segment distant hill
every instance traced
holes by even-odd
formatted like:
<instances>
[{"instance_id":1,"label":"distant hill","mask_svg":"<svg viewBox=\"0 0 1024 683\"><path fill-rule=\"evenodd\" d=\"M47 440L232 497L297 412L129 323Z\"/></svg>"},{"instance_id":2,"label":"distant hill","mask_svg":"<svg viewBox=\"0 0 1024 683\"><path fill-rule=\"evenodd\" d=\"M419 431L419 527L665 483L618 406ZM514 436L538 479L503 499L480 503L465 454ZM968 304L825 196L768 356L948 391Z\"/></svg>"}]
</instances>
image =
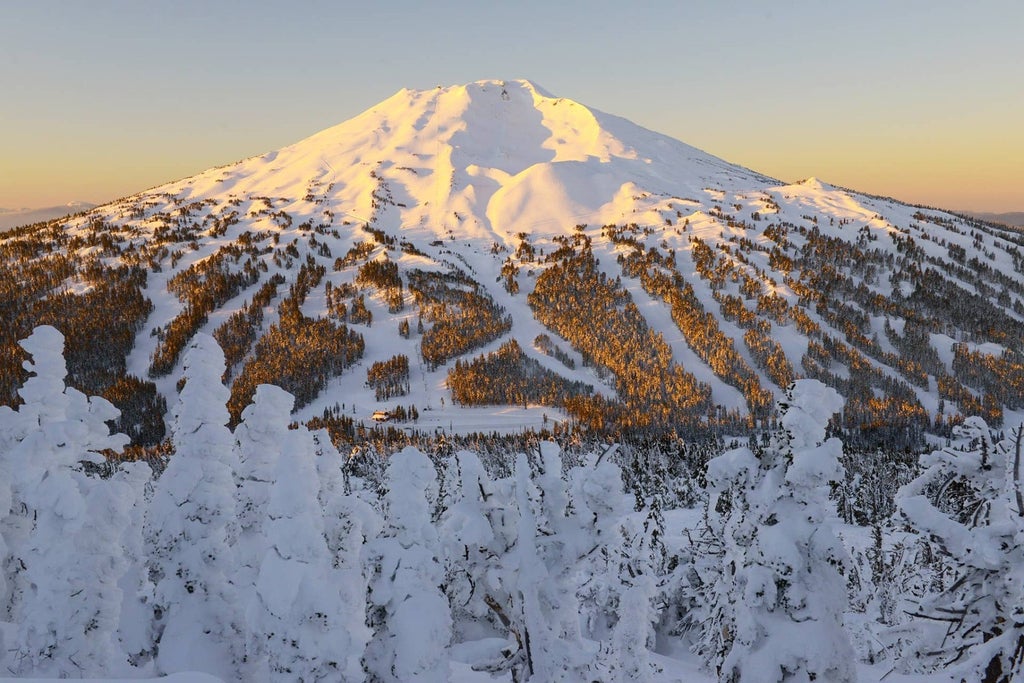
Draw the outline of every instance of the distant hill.
<instances>
[{"instance_id":1,"label":"distant hill","mask_svg":"<svg viewBox=\"0 0 1024 683\"><path fill-rule=\"evenodd\" d=\"M982 220L1024 228L1024 210L1017 212L994 213L990 212L964 212L968 215L973 216Z\"/></svg>"},{"instance_id":2,"label":"distant hill","mask_svg":"<svg viewBox=\"0 0 1024 683\"><path fill-rule=\"evenodd\" d=\"M12 209L0 208L0 231L12 228L59 218L94 208L97 205L86 202L72 202L64 205L30 209L31 208Z\"/></svg>"}]
</instances>

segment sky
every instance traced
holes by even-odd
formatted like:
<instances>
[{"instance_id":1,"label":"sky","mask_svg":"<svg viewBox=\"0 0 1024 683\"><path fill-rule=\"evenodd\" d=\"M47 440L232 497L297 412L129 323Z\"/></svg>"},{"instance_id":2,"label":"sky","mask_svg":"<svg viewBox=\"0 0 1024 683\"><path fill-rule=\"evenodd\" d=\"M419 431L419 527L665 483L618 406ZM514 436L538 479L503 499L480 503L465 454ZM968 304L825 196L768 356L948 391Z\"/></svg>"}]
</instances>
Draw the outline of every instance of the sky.
<instances>
[{"instance_id":1,"label":"sky","mask_svg":"<svg viewBox=\"0 0 1024 683\"><path fill-rule=\"evenodd\" d=\"M788 182L811 176L845 187L942 208L996 212L1024 211L1024 3L1017 0L710 1L682 0L480 2L476 0L360 2L157 0L92 1L6 0L0 4L0 208L40 207L74 201L103 202L287 145L354 116L405 87L423 89L484 79L528 78L554 94L623 117L723 158Z\"/></svg>"}]
</instances>

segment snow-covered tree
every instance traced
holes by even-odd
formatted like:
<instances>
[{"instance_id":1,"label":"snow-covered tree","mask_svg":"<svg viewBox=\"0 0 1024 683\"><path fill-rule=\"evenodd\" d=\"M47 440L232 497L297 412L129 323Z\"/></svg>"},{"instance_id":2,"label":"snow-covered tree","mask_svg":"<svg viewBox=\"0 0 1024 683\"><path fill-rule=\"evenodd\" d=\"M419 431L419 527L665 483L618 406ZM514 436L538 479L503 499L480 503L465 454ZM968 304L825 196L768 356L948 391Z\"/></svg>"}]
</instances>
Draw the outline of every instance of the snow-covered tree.
<instances>
[{"instance_id":1,"label":"snow-covered tree","mask_svg":"<svg viewBox=\"0 0 1024 683\"><path fill-rule=\"evenodd\" d=\"M24 365L32 373L18 392L24 402L17 411L0 407L0 480L0 540L5 549L2 586L4 602L0 604L0 616L7 620L14 616L18 603L26 592L25 564L21 554L27 551L26 544L34 526L35 510L30 508L31 501L22 500L26 489L31 489L42 477L50 463L34 456L36 447L47 450L46 442L53 439L53 425L62 424L66 418L71 395L65 395L66 364L63 355L63 336L53 327L41 326L27 339L19 343L33 358Z\"/></svg>"},{"instance_id":2,"label":"snow-covered tree","mask_svg":"<svg viewBox=\"0 0 1024 683\"><path fill-rule=\"evenodd\" d=\"M593 665L593 655L583 645L573 569L586 542L570 512L566 484L561 475L562 464L555 444L541 444L542 469L534 482L527 456L519 454L515 467L515 501L518 513L516 546L508 559L516 578L515 591L527 656L526 666L522 680L563 681L583 680Z\"/></svg>"},{"instance_id":3,"label":"snow-covered tree","mask_svg":"<svg viewBox=\"0 0 1024 683\"><path fill-rule=\"evenodd\" d=\"M236 474L237 489L236 493L239 535L236 551L240 574L239 581L247 583L254 581L267 548L263 527L267 514L267 507L278 461L289 438L290 413L294 404L294 396L274 385L261 384L256 389L252 403L242 411L242 422L236 427L234 435L238 444L239 462Z\"/></svg>"},{"instance_id":4,"label":"snow-covered tree","mask_svg":"<svg viewBox=\"0 0 1024 683\"><path fill-rule=\"evenodd\" d=\"M656 579L652 571L631 577L619 597L618 620L614 627L612 635L609 661L615 681L622 683L643 683L649 680L651 672L649 656L654 637L654 625L658 617L657 611L652 607L651 601L657 590Z\"/></svg>"},{"instance_id":5,"label":"snow-covered tree","mask_svg":"<svg viewBox=\"0 0 1024 683\"><path fill-rule=\"evenodd\" d=\"M12 480L14 476L12 457L12 450L24 434L17 434L21 415L6 406L0 406L0 621L10 621L18 569L12 551L11 543L17 543L15 536L20 536L20 516L12 509L13 499ZM0 634L0 641L4 637Z\"/></svg>"},{"instance_id":6,"label":"snow-covered tree","mask_svg":"<svg viewBox=\"0 0 1024 683\"><path fill-rule=\"evenodd\" d=\"M332 572L332 561L324 532L323 513L318 500L320 484L316 469L313 438L307 429L301 427L286 433L274 472L267 508L268 519L263 526L268 547L259 569L255 592L247 613L251 651L266 658L270 681L317 681L340 680L346 668L352 642L346 627L347 614ZM288 414L291 400L275 402Z\"/></svg>"},{"instance_id":7,"label":"snow-covered tree","mask_svg":"<svg viewBox=\"0 0 1024 683\"><path fill-rule=\"evenodd\" d=\"M830 524L829 482L842 480L841 443L835 438L825 440L826 423L843 405L839 395L816 380L799 380L787 390L787 401L781 405L781 430L765 450L755 455L748 447L736 449L710 461L708 468L709 500L706 510L706 536L717 551L698 559L694 567L708 607L703 619L701 640L697 648L722 681L765 682L807 680L854 681L854 653L842 626L846 602L846 583L843 576L846 554Z\"/></svg>"},{"instance_id":8,"label":"snow-covered tree","mask_svg":"<svg viewBox=\"0 0 1024 683\"><path fill-rule=\"evenodd\" d=\"M429 502L436 494L436 473L429 458L412 446L391 456L387 470L386 527L381 536L373 542L370 552L374 572L369 597L371 607L369 621L375 632L364 654L363 663L369 680L375 682L424 681L447 681L449 677L448 650L452 629L449 605L439 587L443 580L442 552L436 530L431 523Z\"/></svg>"},{"instance_id":9,"label":"snow-covered tree","mask_svg":"<svg viewBox=\"0 0 1024 683\"><path fill-rule=\"evenodd\" d=\"M924 596L915 613L916 632L922 634L913 657L933 669L941 668L966 680L1005 683L1024 678L1024 466L1024 429L1017 427L1006 440L999 442L980 417L970 417L954 431L955 443L921 458L923 473L901 490L897 501L903 517L918 533L929 555L951 573L951 582Z\"/></svg>"},{"instance_id":10,"label":"snow-covered tree","mask_svg":"<svg viewBox=\"0 0 1024 683\"><path fill-rule=\"evenodd\" d=\"M113 474L112 480L121 486L126 501L130 503L127 511L129 520L122 535L120 546L128 568L120 582L123 597L119 622L118 636L121 647L128 656L129 662L136 666L143 666L152 658L155 644L152 603L153 597L153 586L150 580L143 530L149 501L148 493L152 492L152 471L149 465L143 462L122 462Z\"/></svg>"},{"instance_id":11,"label":"snow-covered tree","mask_svg":"<svg viewBox=\"0 0 1024 683\"><path fill-rule=\"evenodd\" d=\"M344 626L350 638L350 654L355 655L362 653L372 633L366 625L366 612L369 577L364 558L368 539L377 538L384 522L373 506L359 497L360 490L352 491L343 474L344 461L338 450L334 447L326 430L315 430L310 433L313 440L319 484L318 501L323 514L324 531L327 545L332 561L333 584L339 592L343 606Z\"/></svg>"},{"instance_id":12,"label":"snow-covered tree","mask_svg":"<svg viewBox=\"0 0 1024 683\"><path fill-rule=\"evenodd\" d=\"M583 462L570 470L569 474L573 511L586 546L577 565L579 609L585 634L593 640L607 639L618 616L618 599L623 585L620 581L619 569L626 561L626 554L623 550L625 516L632 510L632 497L624 494L621 470L612 460L593 453L583 457Z\"/></svg>"},{"instance_id":13,"label":"snow-covered tree","mask_svg":"<svg viewBox=\"0 0 1024 683\"><path fill-rule=\"evenodd\" d=\"M106 399L90 398L65 385L64 338L54 327L40 326L20 344L32 358L23 365L32 375L18 392L25 402L19 409L22 433L5 455L11 477L9 513L3 521L3 533L11 543L11 559L18 570L11 584L16 593L10 603L19 632L9 656L9 668L21 674L75 676L111 673L126 660L118 645L116 636L122 598L118 583L126 569L120 541L127 523L131 498L117 482L88 477L81 467L81 462L104 462L99 450L121 448L129 440L123 435L111 435L107 422L120 414Z\"/></svg>"},{"instance_id":14,"label":"snow-covered tree","mask_svg":"<svg viewBox=\"0 0 1024 683\"><path fill-rule=\"evenodd\" d=\"M229 416L226 405L230 393L220 381L224 371L224 356L213 337L200 333L191 341L184 358L184 385L172 413L171 431L175 452L156 486L146 522L146 535L155 587L154 599L159 635L157 666L163 672L199 669L229 679L239 675L235 664L241 661L241 633L237 594L231 579L237 569L232 545L237 536L234 471L237 466L236 443L227 425Z\"/></svg>"},{"instance_id":15,"label":"snow-covered tree","mask_svg":"<svg viewBox=\"0 0 1024 683\"><path fill-rule=\"evenodd\" d=\"M499 505L493 485L478 456L474 453L463 450L451 456L452 478L458 482L453 491L451 501L442 517L439 529L446 555L446 577L445 584L456 628L478 629L490 621L494 612L487 602L496 600L491 593L501 589L500 559L508 549L502 544L496 544L496 534L492 526L494 515ZM465 635L457 631L456 636Z\"/></svg>"},{"instance_id":16,"label":"snow-covered tree","mask_svg":"<svg viewBox=\"0 0 1024 683\"><path fill-rule=\"evenodd\" d=\"M599 659L606 680L625 681L647 681L650 674L649 651L654 639L654 623L659 619L656 604L660 602L661 566L664 562L664 548L660 538L665 528L654 523L650 502L642 503L647 513L642 521L629 516L635 497L624 493L622 473L618 465L604 453L585 457L583 463L569 470L573 510L587 547L578 565L580 606L590 638L602 641ZM660 496L652 496L650 500L660 500Z\"/></svg>"}]
</instances>

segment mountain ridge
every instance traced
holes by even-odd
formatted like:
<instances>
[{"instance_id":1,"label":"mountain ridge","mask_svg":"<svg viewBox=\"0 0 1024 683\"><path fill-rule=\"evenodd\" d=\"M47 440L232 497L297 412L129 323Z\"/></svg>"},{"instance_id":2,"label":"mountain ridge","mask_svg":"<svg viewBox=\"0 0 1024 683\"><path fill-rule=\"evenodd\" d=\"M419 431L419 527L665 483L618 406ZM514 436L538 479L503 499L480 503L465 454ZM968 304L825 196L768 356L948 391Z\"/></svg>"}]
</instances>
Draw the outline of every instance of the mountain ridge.
<instances>
[{"instance_id":1,"label":"mountain ridge","mask_svg":"<svg viewBox=\"0 0 1024 683\"><path fill-rule=\"evenodd\" d=\"M32 208L20 208L12 209L0 208L0 231L39 222L46 221L95 208L96 204L80 201L74 201L69 203L52 206Z\"/></svg>"}]
</instances>

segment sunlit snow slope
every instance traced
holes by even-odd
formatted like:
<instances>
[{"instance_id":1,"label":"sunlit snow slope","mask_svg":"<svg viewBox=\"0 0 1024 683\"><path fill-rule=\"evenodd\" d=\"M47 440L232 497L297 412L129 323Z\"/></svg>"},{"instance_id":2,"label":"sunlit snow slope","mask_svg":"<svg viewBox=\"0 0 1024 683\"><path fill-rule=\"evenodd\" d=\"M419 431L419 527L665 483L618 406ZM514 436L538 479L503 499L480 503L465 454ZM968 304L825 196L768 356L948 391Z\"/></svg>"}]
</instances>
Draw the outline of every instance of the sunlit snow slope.
<instances>
[{"instance_id":1,"label":"sunlit snow slope","mask_svg":"<svg viewBox=\"0 0 1024 683\"><path fill-rule=\"evenodd\" d=\"M283 149L208 172L152 191L172 193L189 202L229 194L300 198L312 187L331 187L317 196L347 215L363 221L374 219L383 230L422 231L443 236L448 229L464 236L503 240L520 231L558 234L578 222L601 224L635 219L634 213L652 208L640 195L683 198L699 195L705 187L756 187L772 184L769 179L621 119L551 95L529 81L486 81L425 91L403 90L354 118ZM387 190L395 202L382 207L373 195Z\"/></svg>"}]
</instances>

